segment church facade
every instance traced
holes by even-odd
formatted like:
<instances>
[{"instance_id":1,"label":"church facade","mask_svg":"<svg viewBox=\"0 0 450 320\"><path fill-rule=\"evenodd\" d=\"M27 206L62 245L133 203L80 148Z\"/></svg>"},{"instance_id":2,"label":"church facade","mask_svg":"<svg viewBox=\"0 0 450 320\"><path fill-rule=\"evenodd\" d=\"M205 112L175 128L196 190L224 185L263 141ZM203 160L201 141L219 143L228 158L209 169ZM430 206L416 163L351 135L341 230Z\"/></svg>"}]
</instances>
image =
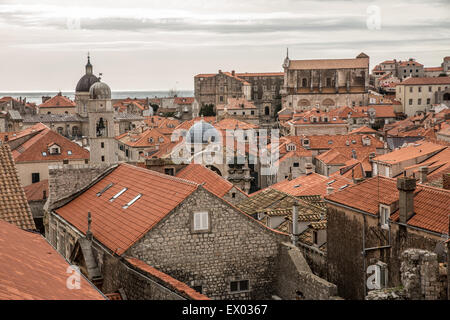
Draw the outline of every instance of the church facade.
<instances>
[{"instance_id":1,"label":"church facade","mask_svg":"<svg viewBox=\"0 0 450 320\"><path fill-rule=\"evenodd\" d=\"M284 74L284 85L281 91L283 108L287 108L296 111L308 110L314 107L326 110L344 106L360 106L367 105L368 101L369 71L369 58L366 54L362 53L353 59L327 59L305 60L290 60L288 54L285 59L283 64Z\"/></svg>"}]
</instances>

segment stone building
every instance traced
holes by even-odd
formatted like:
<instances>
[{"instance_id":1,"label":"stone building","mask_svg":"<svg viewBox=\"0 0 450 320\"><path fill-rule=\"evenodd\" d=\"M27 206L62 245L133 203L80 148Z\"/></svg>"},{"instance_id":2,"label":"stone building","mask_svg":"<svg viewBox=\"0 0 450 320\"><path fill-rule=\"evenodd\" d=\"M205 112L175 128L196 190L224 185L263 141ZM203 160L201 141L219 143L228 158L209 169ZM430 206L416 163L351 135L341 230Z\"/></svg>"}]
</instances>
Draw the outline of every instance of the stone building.
<instances>
[{"instance_id":1,"label":"stone building","mask_svg":"<svg viewBox=\"0 0 450 320\"><path fill-rule=\"evenodd\" d=\"M200 106L211 104L215 106L219 104L225 104L229 98L239 99L240 98L252 101L259 110L259 114L264 122L274 118L277 108L281 106L281 101L280 90L283 85L283 73L279 72L265 73L250 73L222 72L221 70L216 74L199 74L194 77L194 81L195 97Z\"/></svg>"},{"instance_id":2,"label":"stone building","mask_svg":"<svg viewBox=\"0 0 450 320\"><path fill-rule=\"evenodd\" d=\"M415 178L401 177L396 180L379 176L371 178L325 197L327 204L327 212L328 226L327 230L328 270L328 280L337 285L340 296L351 299L364 299L369 291L389 287L398 287L401 283L401 271L402 253L408 249L415 248L440 253L439 262L445 262L445 258L439 248L447 241L449 232L448 211L450 204L450 191L422 185L416 185Z\"/></svg>"},{"instance_id":3,"label":"stone building","mask_svg":"<svg viewBox=\"0 0 450 320\"><path fill-rule=\"evenodd\" d=\"M11 148L14 159L22 186L25 186L48 179L49 172L48 165L65 164L84 164L89 162L89 151L55 132L43 124L38 124L9 137L7 142Z\"/></svg>"},{"instance_id":4,"label":"stone building","mask_svg":"<svg viewBox=\"0 0 450 320\"><path fill-rule=\"evenodd\" d=\"M75 114L77 110L75 102L64 96L63 97L60 91L57 95L49 99L45 99L42 104L38 105L38 114Z\"/></svg>"},{"instance_id":5,"label":"stone building","mask_svg":"<svg viewBox=\"0 0 450 320\"><path fill-rule=\"evenodd\" d=\"M283 108L288 108L295 111L300 110L308 110L313 107L317 107L321 109L330 109L343 106L358 106L367 105L368 101L369 71L369 58L366 54L361 53L354 59L333 59L311 60L290 60L288 54L283 64L284 72L284 82L282 92Z\"/></svg>"},{"instance_id":6,"label":"stone building","mask_svg":"<svg viewBox=\"0 0 450 320\"><path fill-rule=\"evenodd\" d=\"M259 114L260 110L252 102L242 98L229 98L225 104L220 104L216 106L216 112L218 121L219 120L227 118L231 118L243 121L257 125L259 124Z\"/></svg>"},{"instance_id":7,"label":"stone building","mask_svg":"<svg viewBox=\"0 0 450 320\"><path fill-rule=\"evenodd\" d=\"M78 241L90 230L93 241L93 256L102 277L102 285L105 291L111 284L113 274L108 273L114 266L114 261L123 257L138 259L178 280L187 284L211 298L218 299L268 299L273 293L272 285L275 276L273 267L278 253L281 235L263 226L226 201L196 183L125 164L123 164L108 170L82 190L82 193L69 196L54 204L49 214L46 237L49 241L64 257L69 258ZM91 212L92 223L88 230L88 212ZM61 190L50 190L51 194L65 191Z\"/></svg>"},{"instance_id":8,"label":"stone building","mask_svg":"<svg viewBox=\"0 0 450 320\"><path fill-rule=\"evenodd\" d=\"M91 86L89 90L88 110L89 126L90 161L93 163L103 162L110 163L116 163L118 160L118 148L117 141L113 138L115 137L114 118L114 112L111 101L111 91L108 85L102 82L98 81Z\"/></svg>"},{"instance_id":9,"label":"stone building","mask_svg":"<svg viewBox=\"0 0 450 320\"><path fill-rule=\"evenodd\" d=\"M409 116L414 116L418 113L425 113L431 110L433 105L439 103L450 105L450 93L448 90L450 87L450 77L441 77L427 78L424 77L420 78L408 78L396 86L396 99L402 103L402 112Z\"/></svg>"}]
</instances>

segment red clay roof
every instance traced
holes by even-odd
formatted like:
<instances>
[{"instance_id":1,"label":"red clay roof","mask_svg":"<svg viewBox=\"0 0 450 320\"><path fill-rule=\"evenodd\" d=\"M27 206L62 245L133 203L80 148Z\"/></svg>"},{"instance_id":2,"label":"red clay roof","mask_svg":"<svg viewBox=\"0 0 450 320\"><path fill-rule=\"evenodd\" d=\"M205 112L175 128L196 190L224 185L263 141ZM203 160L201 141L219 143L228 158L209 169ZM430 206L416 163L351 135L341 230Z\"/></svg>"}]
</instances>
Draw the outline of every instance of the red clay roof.
<instances>
[{"instance_id":1,"label":"red clay roof","mask_svg":"<svg viewBox=\"0 0 450 320\"><path fill-rule=\"evenodd\" d=\"M369 134L376 133L377 133L377 131L373 129L366 126L362 126L362 127L357 128L349 132L349 134L364 134L371 133Z\"/></svg>"},{"instance_id":2,"label":"red clay roof","mask_svg":"<svg viewBox=\"0 0 450 320\"><path fill-rule=\"evenodd\" d=\"M49 192L48 179L35 183L34 183L25 187L24 188L25 193L26 195L27 201L37 201L44 200L48 198ZM44 199L44 191L46 196Z\"/></svg>"},{"instance_id":3,"label":"red clay roof","mask_svg":"<svg viewBox=\"0 0 450 320\"><path fill-rule=\"evenodd\" d=\"M19 179L13 158L10 149L9 145L0 146L0 219L14 224L23 229L35 230L36 229L32 214Z\"/></svg>"},{"instance_id":4,"label":"red clay roof","mask_svg":"<svg viewBox=\"0 0 450 320\"><path fill-rule=\"evenodd\" d=\"M378 156L372 160L382 162L389 164L393 164L427 155L433 154L446 148L445 146L435 144L430 142L426 142L420 141L410 146L398 149L386 154Z\"/></svg>"},{"instance_id":5,"label":"red clay roof","mask_svg":"<svg viewBox=\"0 0 450 320\"><path fill-rule=\"evenodd\" d=\"M158 270L147 264L141 260L134 258L130 257L125 259L134 266L139 269L159 279L170 287L184 296L186 296L194 300L210 300L208 297L196 291L184 283L180 281L175 279L168 275Z\"/></svg>"},{"instance_id":6,"label":"red clay roof","mask_svg":"<svg viewBox=\"0 0 450 320\"><path fill-rule=\"evenodd\" d=\"M64 96L61 95L57 95L52 98L49 99L43 103L39 105L39 108L51 108L70 107L74 107L76 106L75 102Z\"/></svg>"},{"instance_id":7,"label":"red clay roof","mask_svg":"<svg viewBox=\"0 0 450 320\"><path fill-rule=\"evenodd\" d=\"M376 215L378 215L379 207L379 203L387 204L391 204L399 199L399 194L395 179L378 176L369 179L340 191L334 193L325 197L328 200L335 202ZM409 225L436 232L443 234L448 234L449 230L448 218L450 205L450 191L422 185L418 185L415 192L414 201L414 209L415 215L407 221ZM391 219L398 222L398 210L394 213L391 213Z\"/></svg>"},{"instance_id":8,"label":"red clay roof","mask_svg":"<svg viewBox=\"0 0 450 320\"><path fill-rule=\"evenodd\" d=\"M80 289L68 289L66 283L70 275L67 271L69 266L67 262L40 234L24 231L9 223L0 220L0 300L102 300L106 299L80 274Z\"/></svg>"},{"instance_id":9,"label":"red clay roof","mask_svg":"<svg viewBox=\"0 0 450 320\"><path fill-rule=\"evenodd\" d=\"M35 135L14 149L12 153L16 163L23 162L39 162L46 161L44 162L61 161L66 159L71 160L81 160L90 158L88 151L75 143L46 127ZM60 154L50 154L48 148L53 143L58 145L60 148Z\"/></svg>"},{"instance_id":10,"label":"red clay roof","mask_svg":"<svg viewBox=\"0 0 450 320\"><path fill-rule=\"evenodd\" d=\"M174 104L183 105L190 105L194 102L195 98L193 97L175 97L174 102Z\"/></svg>"},{"instance_id":11,"label":"red clay roof","mask_svg":"<svg viewBox=\"0 0 450 320\"><path fill-rule=\"evenodd\" d=\"M251 129L256 129L260 127L258 125L249 123L232 118L226 118L214 124L214 125L217 129L224 130L233 130L240 129L244 130Z\"/></svg>"},{"instance_id":12,"label":"red clay roof","mask_svg":"<svg viewBox=\"0 0 450 320\"><path fill-rule=\"evenodd\" d=\"M450 77L420 77L422 78L417 77L413 77L405 80L399 84L397 85L433 85L446 84L450 84Z\"/></svg>"},{"instance_id":13,"label":"red clay roof","mask_svg":"<svg viewBox=\"0 0 450 320\"><path fill-rule=\"evenodd\" d=\"M199 184L205 183L204 188L222 198L229 191L233 188L233 184L216 173L200 164L190 164L177 173L177 177L188 180L193 181Z\"/></svg>"},{"instance_id":14,"label":"red clay roof","mask_svg":"<svg viewBox=\"0 0 450 320\"><path fill-rule=\"evenodd\" d=\"M110 173L73 200L62 207L54 211L83 233L87 231L87 214L91 211L92 219L92 230L94 238L116 253L121 255L186 198L199 187L196 183L127 164L121 164ZM139 194L143 196L126 209L122 208ZM129 189L111 203L111 198L125 188ZM114 184L100 196L95 195L111 183Z\"/></svg>"},{"instance_id":15,"label":"red clay roof","mask_svg":"<svg viewBox=\"0 0 450 320\"><path fill-rule=\"evenodd\" d=\"M134 133L133 131L123 133L122 135L116 137L116 141L117 140L129 146L138 148L139 147L143 148L148 147L170 143L170 138L165 135L159 128L154 128L152 129L148 129L143 132L138 133Z\"/></svg>"},{"instance_id":16,"label":"red clay roof","mask_svg":"<svg viewBox=\"0 0 450 320\"><path fill-rule=\"evenodd\" d=\"M300 176L291 180L286 179L271 186L269 188L281 191L294 196L317 195L325 196L327 193L327 187L333 187L335 191L342 187L346 185L350 185L354 182L346 178L340 176L334 177L328 177L315 173L308 174L310 175Z\"/></svg>"}]
</instances>

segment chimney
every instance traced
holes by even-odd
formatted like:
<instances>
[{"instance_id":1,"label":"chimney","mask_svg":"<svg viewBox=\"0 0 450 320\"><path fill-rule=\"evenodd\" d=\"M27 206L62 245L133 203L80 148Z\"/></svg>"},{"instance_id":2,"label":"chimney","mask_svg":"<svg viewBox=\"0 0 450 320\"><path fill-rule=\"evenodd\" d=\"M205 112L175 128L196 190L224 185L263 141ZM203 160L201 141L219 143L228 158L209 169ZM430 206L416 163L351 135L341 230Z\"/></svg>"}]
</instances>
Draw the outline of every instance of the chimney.
<instances>
[{"instance_id":1,"label":"chimney","mask_svg":"<svg viewBox=\"0 0 450 320\"><path fill-rule=\"evenodd\" d=\"M419 182L423 184L427 182L428 166L423 166L419 168Z\"/></svg>"},{"instance_id":2,"label":"chimney","mask_svg":"<svg viewBox=\"0 0 450 320\"><path fill-rule=\"evenodd\" d=\"M47 199L47 194L46 190L43 190L43 198L44 200Z\"/></svg>"},{"instance_id":3,"label":"chimney","mask_svg":"<svg viewBox=\"0 0 450 320\"><path fill-rule=\"evenodd\" d=\"M416 182L415 178L414 178L404 176L397 179L397 188L399 192L399 219L400 223L406 224L409 219L414 215L414 192L416 188Z\"/></svg>"},{"instance_id":4,"label":"chimney","mask_svg":"<svg viewBox=\"0 0 450 320\"><path fill-rule=\"evenodd\" d=\"M297 202L294 202L292 210L292 242L294 246L297 246L299 233L298 222L298 206Z\"/></svg>"},{"instance_id":5,"label":"chimney","mask_svg":"<svg viewBox=\"0 0 450 320\"><path fill-rule=\"evenodd\" d=\"M221 74L222 72L222 70L218 70L218 73Z\"/></svg>"},{"instance_id":6,"label":"chimney","mask_svg":"<svg viewBox=\"0 0 450 320\"><path fill-rule=\"evenodd\" d=\"M305 172L307 176L308 174L312 173L313 169L312 163L306 163L305 168Z\"/></svg>"},{"instance_id":7,"label":"chimney","mask_svg":"<svg viewBox=\"0 0 450 320\"><path fill-rule=\"evenodd\" d=\"M92 213L88 212L88 227L86 233L86 239L91 241L93 236L93 235L91 231L91 224L92 220L91 218L91 214Z\"/></svg>"},{"instance_id":8,"label":"chimney","mask_svg":"<svg viewBox=\"0 0 450 320\"><path fill-rule=\"evenodd\" d=\"M232 70L232 76L235 76L235 70Z\"/></svg>"},{"instance_id":9,"label":"chimney","mask_svg":"<svg viewBox=\"0 0 450 320\"><path fill-rule=\"evenodd\" d=\"M329 194L333 193L334 189L333 187L329 186L326 188L327 194L327 195L331 195Z\"/></svg>"},{"instance_id":10,"label":"chimney","mask_svg":"<svg viewBox=\"0 0 450 320\"><path fill-rule=\"evenodd\" d=\"M450 173L444 173L442 177L443 185L443 189L448 190L450 190Z\"/></svg>"},{"instance_id":11,"label":"chimney","mask_svg":"<svg viewBox=\"0 0 450 320\"><path fill-rule=\"evenodd\" d=\"M292 174L292 172L290 172L288 176L288 180L291 181L293 177Z\"/></svg>"}]
</instances>

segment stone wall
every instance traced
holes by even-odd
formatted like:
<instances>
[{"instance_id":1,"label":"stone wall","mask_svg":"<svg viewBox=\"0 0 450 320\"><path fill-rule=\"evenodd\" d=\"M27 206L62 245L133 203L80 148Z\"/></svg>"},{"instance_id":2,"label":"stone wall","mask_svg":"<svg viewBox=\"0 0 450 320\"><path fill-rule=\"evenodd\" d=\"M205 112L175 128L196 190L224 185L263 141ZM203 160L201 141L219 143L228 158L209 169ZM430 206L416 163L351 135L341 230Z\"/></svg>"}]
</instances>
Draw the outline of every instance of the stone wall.
<instances>
[{"instance_id":1,"label":"stone wall","mask_svg":"<svg viewBox=\"0 0 450 320\"><path fill-rule=\"evenodd\" d=\"M402 260L401 267L401 279L402 285L398 287L370 291L365 300L443 300L447 299L447 275L440 271L446 269L440 267L438 261L438 257L435 253L419 249L408 249L403 252L401 256Z\"/></svg>"},{"instance_id":2,"label":"stone wall","mask_svg":"<svg viewBox=\"0 0 450 320\"><path fill-rule=\"evenodd\" d=\"M118 258L107 255L104 255L103 264L103 272L104 278L102 291L105 293L110 293L117 292L120 288L124 291L128 300L185 300L186 298L162 285L160 280L149 275L145 275L135 270L129 265Z\"/></svg>"},{"instance_id":3,"label":"stone wall","mask_svg":"<svg viewBox=\"0 0 450 320\"><path fill-rule=\"evenodd\" d=\"M63 199L81 190L87 186L92 182L115 167L107 164L88 164L72 165L59 165L49 166L49 197L46 205L43 209L48 210L50 205L53 207L58 204Z\"/></svg>"},{"instance_id":4,"label":"stone wall","mask_svg":"<svg viewBox=\"0 0 450 320\"><path fill-rule=\"evenodd\" d=\"M288 243L282 243L278 260L279 262L277 269L277 279L275 283L275 294L281 298L287 300L325 300L337 298L337 286L313 274L301 251L296 247Z\"/></svg>"},{"instance_id":5,"label":"stone wall","mask_svg":"<svg viewBox=\"0 0 450 320\"><path fill-rule=\"evenodd\" d=\"M159 270L190 286L202 286L202 293L213 299L270 299L273 293L273 284L275 277L275 268L280 240L275 232L269 230L256 221L240 212L218 197L214 196L203 188L199 188L179 205L174 211L155 226L141 239L126 252L127 255L140 259ZM191 231L193 215L197 211L209 211L210 228L207 232L197 233ZM249 280L249 289L241 292L230 292L230 281Z\"/></svg>"}]
</instances>

